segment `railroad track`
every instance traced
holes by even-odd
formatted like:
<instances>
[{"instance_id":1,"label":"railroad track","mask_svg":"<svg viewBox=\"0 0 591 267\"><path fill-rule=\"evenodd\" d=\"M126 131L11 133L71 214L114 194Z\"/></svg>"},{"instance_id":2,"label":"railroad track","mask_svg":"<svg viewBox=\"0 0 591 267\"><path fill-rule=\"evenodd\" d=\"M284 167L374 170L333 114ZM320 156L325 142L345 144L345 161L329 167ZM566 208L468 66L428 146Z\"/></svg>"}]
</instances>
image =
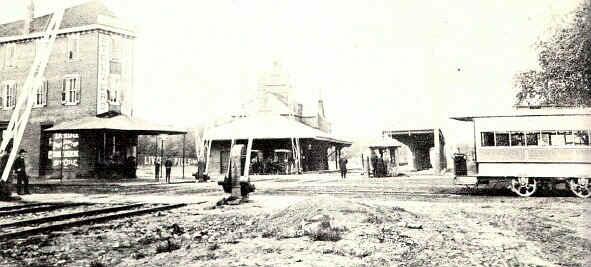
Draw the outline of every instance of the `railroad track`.
<instances>
[{"instance_id":1,"label":"railroad track","mask_svg":"<svg viewBox=\"0 0 591 267\"><path fill-rule=\"evenodd\" d=\"M12 209L5 211L0 211L0 217L32 213L48 211L56 210L65 208L89 205L91 204L86 203L48 203L44 204L40 203L35 203L37 204L32 204L14 207L6 207Z\"/></svg>"},{"instance_id":2,"label":"railroad track","mask_svg":"<svg viewBox=\"0 0 591 267\"><path fill-rule=\"evenodd\" d=\"M0 241L3 241L15 238L20 238L42 233L48 233L74 227L98 223L129 217L138 216L155 212L179 208L187 205L185 204L152 204L134 203L136 204L120 205L112 207L86 210L70 213L65 213L57 215L25 220L16 221L0 224Z\"/></svg>"},{"instance_id":3,"label":"railroad track","mask_svg":"<svg viewBox=\"0 0 591 267\"><path fill-rule=\"evenodd\" d=\"M305 189L276 189L272 190L264 190L259 192L264 194L283 193L289 193L308 194L312 194L345 195L368 194L381 195L401 195L424 196L433 196L452 197L456 197L462 194L448 193L440 193L420 191L389 191L367 190L345 190L335 191L331 190Z\"/></svg>"}]
</instances>

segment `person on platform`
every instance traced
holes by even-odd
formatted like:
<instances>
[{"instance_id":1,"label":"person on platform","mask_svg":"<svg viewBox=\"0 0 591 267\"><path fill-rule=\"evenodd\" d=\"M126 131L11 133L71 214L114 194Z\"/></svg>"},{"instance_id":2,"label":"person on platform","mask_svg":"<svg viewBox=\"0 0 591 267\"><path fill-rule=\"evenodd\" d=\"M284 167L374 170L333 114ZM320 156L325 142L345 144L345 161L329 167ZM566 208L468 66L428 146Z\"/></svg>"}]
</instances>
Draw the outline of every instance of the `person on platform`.
<instances>
[{"instance_id":1,"label":"person on platform","mask_svg":"<svg viewBox=\"0 0 591 267\"><path fill-rule=\"evenodd\" d=\"M165 162L166 175L166 179L167 183L170 183L171 169L173 164L170 158L167 158Z\"/></svg>"},{"instance_id":2,"label":"person on platform","mask_svg":"<svg viewBox=\"0 0 591 267\"><path fill-rule=\"evenodd\" d=\"M156 158L154 162L155 170L155 178L157 181L160 177L160 161L157 159Z\"/></svg>"},{"instance_id":3,"label":"person on platform","mask_svg":"<svg viewBox=\"0 0 591 267\"><path fill-rule=\"evenodd\" d=\"M346 177L347 170L347 166L348 160L346 158L342 157L339 160L339 164L341 176L344 180Z\"/></svg>"},{"instance_id":4,"label":"person on platform","mask_svg":"<svg viewBox=\"0 0 591 267\"><path fill-rule=\"evenodd\" d=\"M17 192L19 195L26 194L30 194L28 187L28 178L26 172L25 159L26 155L26 151L23 149L21 149L18 154L18 156L14 163L14 169L16 173L17 177ZM24 191L22 187L24 182Z\"/></svg>"}]
</instances>

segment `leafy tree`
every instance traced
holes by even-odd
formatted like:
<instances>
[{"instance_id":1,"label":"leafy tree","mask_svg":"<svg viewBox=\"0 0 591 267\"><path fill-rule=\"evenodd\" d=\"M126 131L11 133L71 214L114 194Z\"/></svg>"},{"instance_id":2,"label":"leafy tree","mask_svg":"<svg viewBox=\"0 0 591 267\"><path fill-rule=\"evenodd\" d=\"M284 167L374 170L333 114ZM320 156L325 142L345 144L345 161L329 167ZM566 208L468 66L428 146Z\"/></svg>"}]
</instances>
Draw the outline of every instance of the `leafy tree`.
<instances>
[{"instance_id":1,"label":"leafy tree","mask_svg":"<svg viewBox=\"0 0 591 267\"><path fill-rule=\"evenodd\" d=\"M516 84L520 90L516 96L518 105L545 105L591 107L591 0L584 0L574 12L569 22L556 30L550 38L539 41L536 45L539 51L538 58L540 69L518 73L515 78Z\"/></svg>"}]
</instances>

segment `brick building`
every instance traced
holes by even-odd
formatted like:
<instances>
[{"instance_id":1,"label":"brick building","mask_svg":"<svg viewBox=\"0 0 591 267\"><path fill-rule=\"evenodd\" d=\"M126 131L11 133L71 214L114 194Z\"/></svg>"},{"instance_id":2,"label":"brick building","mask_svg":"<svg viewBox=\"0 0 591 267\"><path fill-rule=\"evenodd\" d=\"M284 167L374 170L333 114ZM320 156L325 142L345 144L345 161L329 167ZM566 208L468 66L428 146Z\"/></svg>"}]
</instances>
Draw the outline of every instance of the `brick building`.
<instances>
[{"instance_id":1,"label":"brick building","mask_svg":"<svg viewBox=\"0 0 591 267\"><path fill-rule=\"evenodd\" d=\"M82 176L91 174L99 159L106 159L116 154L122 157L127 157L133 155L138 136L121 132L105 132L100 137L93 131L50 132L44 131L59 124L104 114L118 114L131 118L133 111L132 99L133 95L134 29L122 22L100 1L92 1L65 10L64 16L47 65L42 86L38 88L34 106L20 147L28 151L27 173L31 176L55 176L57 169L67 177ZM0 129L5 129L27 76L38 50L43 44L41 40L52 14L34 18L34 8L31 1L27 16L22 20L0 25Z\"/></svg>"}]
</instances>

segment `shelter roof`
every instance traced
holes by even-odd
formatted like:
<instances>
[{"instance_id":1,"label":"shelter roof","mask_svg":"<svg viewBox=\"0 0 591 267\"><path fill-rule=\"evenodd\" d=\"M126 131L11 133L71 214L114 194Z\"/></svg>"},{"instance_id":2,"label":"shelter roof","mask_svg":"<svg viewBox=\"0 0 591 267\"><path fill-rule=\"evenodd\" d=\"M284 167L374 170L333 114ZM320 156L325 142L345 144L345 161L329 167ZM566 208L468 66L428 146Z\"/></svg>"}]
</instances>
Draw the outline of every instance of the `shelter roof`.
<instances>
[{"instance_id":1,"label":"shelter roof","mask_svg":"<svg viewBox=\"0 0 591 267\"><path fill-rule=\"evenodd\" d=\"M392 138L380 137L372 140L368 143L368 147L372 148L375 147L400 147L403 145L397 140Z\"/></svg>"},{"instance_id":2,"label":"shelter roof","mask_svg":"<svg viewBox=\"0 0 591 267\"><path fill-rule=\"evenodd\" d=\"M260 115L245 117L217 127L210 130L206 135L206 139L211 140L235 140L252 138L257 139L286 139L293 138L321 140L346 145L351 145L351 142L337 137L306 125L297 121L284 116L260 114Z\"/></svg>"},{"instance_id":3,"label":"shelter roof","mask_svg":"<svg viewBox=\"0 0 591 267\"><path fill-rule=\"evenodd\" d=\"M186 134L188 131L181 129L177 129L171 126L161 125L137 118L131 118L125 115L113 115L115 116L85 117L75 120L63 122L45 130L47 132L51 132L72 133L98 131L121 131L133 133L141 135L148 135L167 134L171 135Z\"/></svg>"},{"instance_id":4,"label":"shelter roof","mask_svg":"<svg viewBox=\"0 0 591 267\"><path fill-rule=\"evenodd\" d=\"M438 124L430 117L423 114L409 114L405 116L400 116L388 124L388 126L384 129L383 133L393 134L396 133L406 134L413 133L417 134L424 133L433 133L434 128L438 128Z\"/></svg>"}]
</instances>

